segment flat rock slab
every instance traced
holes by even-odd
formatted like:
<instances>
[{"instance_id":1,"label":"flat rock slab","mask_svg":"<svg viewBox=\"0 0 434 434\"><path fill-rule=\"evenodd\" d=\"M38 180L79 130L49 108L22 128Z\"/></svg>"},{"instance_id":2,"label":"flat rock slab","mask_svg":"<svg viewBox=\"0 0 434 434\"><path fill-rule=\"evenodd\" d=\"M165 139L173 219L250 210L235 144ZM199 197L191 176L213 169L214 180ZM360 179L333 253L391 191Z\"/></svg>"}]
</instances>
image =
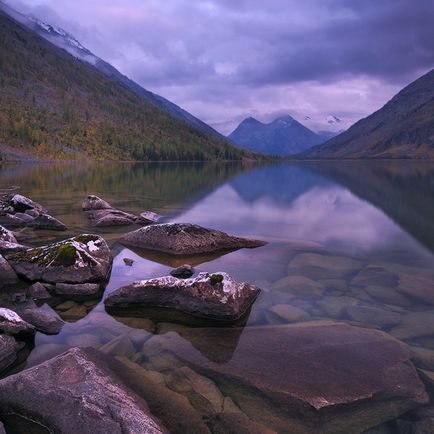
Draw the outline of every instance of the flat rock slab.
<instances>
[{"instance_id":1,"label":"flat rock slab","mask_svg":"<svg viewBox=\"0 0 434 434\"><path fill-rule=\"evenodd\" d=\"M139 247L143 249L154 250L176 255L192 255L199 254L221 250L234 250L242 248L253 248L263 246L266 242L258 240L243 238L230 235L224 232L202 227L198 225L183 223L169 223L147 226L126 234L119 240L123 245Z\"/></svg>"},{"instance_id":2,"label":"flat rock slab","mask_svg":"<svg viewBox=\"0 0 434 434\"><path fill-rule=\"evenodd\" d=\"M11 425L19 418L29 419L52 432L67 434L94 434L98 433L123 434L158 434L166 432L151 416L144 402L122 385L92 349L73 348L68 351L35 367L23 371L0 381L0 417Z\"/></svg>"},{"instance_id":3,"label":"flat rock slab","mask_svg":"<svg viewBox=\"0 0 434 434\"><path fill-rule=\"evenodd\" d=\"M102 282L106 280L110 273L113 259L109 248L105 241L99 236L85 234L46 246L28 249L9 254L5 257L17 274L29 280L50 283L81 283Z\"/></svg>"},{"instance_id":4,"label":"flat rock slab","mask_svg":"<svg viewBox=\"0 0 434 434\"><path fill-rule=\"evenodd\" d=\"M219 383L221 389L229 396L251 417L259 422L264 422L259 413L264 410L263 418L272 417L267 414L277 410L280 416L270 421L279 425L270 427L278 431L302 433L313 433L321 425L320 433L358 433L396 417L410 409L428 402L428 397L415 369L410 360L411 354L405 345L380 331L355 327L347 324L322 321L285 326L245 328L240 337L237 347L226 363L215 363L196 350L187 341L172 333L160 337L162 347L169 350L194 369L207 375ZM209 343L210 351L221 354L236 331L233 327L212 330L215 339ZM279 417L286 421L280 426Z\"/></svg>"},{"instance_id":5,"label":"flat rock slab","mask_svg":"<svg viewBox=\"0 0 434 434\"><path fill-rule=\"evenodd\" d=\"M117 311L121 310L134 316L134 308L165 308L177 310L185 314L215 320L232 322L237 320L246 313L260 292L259 288L244 282L235 282L227 273L200 273L196 278L188 279L180 279L172 276L168 276L136 282L130 285L122 287L110 293L105 300L106 309Z\"/></svg>"}]
</instances>

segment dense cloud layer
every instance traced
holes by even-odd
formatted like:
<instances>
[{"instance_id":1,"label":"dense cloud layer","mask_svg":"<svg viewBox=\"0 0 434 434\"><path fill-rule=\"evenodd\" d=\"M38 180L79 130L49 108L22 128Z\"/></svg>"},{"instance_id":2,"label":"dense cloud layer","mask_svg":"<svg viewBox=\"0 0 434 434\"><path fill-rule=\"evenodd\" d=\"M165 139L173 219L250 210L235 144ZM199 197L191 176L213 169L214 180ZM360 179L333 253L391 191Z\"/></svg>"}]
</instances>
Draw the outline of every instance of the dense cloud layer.
<instances>
[{"instance_id":1,"label":"dense cloud layer","mask_svg":"<svg viewBox=\"0 0 434 434\"><path fill-rule=\"evenodd\" d=\"M265 120L282 113L290 113L302 120L309 115L322 129L321 120L330 113L343 119L340 129L383 105L397 90L434 66L434 4L432 0L273 0L106 0L8 0L12 6L63 27L77 37L84 45L145 87L163 95L225 132L229 131L236 121L250 114Z\"/></svg>"}]
</instances>

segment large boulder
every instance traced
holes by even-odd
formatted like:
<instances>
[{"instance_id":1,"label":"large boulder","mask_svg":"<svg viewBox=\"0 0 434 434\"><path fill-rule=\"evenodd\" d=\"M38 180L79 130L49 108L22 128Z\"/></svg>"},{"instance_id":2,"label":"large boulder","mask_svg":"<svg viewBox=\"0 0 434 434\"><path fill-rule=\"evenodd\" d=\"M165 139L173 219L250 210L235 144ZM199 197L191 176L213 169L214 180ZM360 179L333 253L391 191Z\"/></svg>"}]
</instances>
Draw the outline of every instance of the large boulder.
<instances>
[{"instance_id":1,"label":"large boulder","mask_svg":"<svg viewBox=\"0 0 434 434\"><path fill-rule=\"evenodd\" d=\"M106 281L110 273L113 259L109 248L105 241L99 236L85 234L46 246L28 249L9 254L6 257L16 273L31 281L35 281L51 283L88 283L93 282L98 283Z\"/></svg>"},{"instance_id":2,"label":"large boulder","mask_svg":"<svg viewBox=\"0 0 434 434\"><path fill-rule=\"evenodd\" d=\"M95 195L88 195L82 203L82 207L93 226L97 227L114 226L118 226L136 224L148 224L156 222L161 216L150 211L146 211L137 216L138 215L131 214L115 208L103 199Z\"/></svg>"},{"instance_id":3,"label":"large boulder","mask_svg":"<svg viewBox=\"0 0 434 434\"><path fill-rule=\"evenodd\" d=\"M35 367L23 371L0 381L0 418L14 428L22 420L30 420L40 428L45 427L50 432L66 434L94 434L98 433L123 434L158 434L166 432L150 414L144 401L124 386L92 349L73 348L68 351Z\"/></svg>"},{"instance_id":4,"label":"large boulder","mask_svg":"<svg viewBox=\"0 0 434 434\"><path fill-rule=\"evenodd\" d=\"M196 278L188 279L181 279L169 276L135 282L114 291L105 299L105 305L108 310L126 312L132 315L138 312L137 308L167 308L182 312L184 314L215 320L232 322L237 320L246 313L260 292L259 288L244 282L238 283L225 273L200 273Z\"/></svg>"},{"instance_id":5,"label":"large boulder","mask_svg":"<svg viewBox=\"0 0 434 434\"><path fill-rule=\"evenodd\" d=\"M413 408L427 403L429 399L424 387L411 361L412 354L405 345L381 331L356 327L348 324L323 321L284 326L248 327L243 330L235 350L230 349L230 357L223 363L216 362L203 354L214 353L220 356L227 350L225 343L238 333L237 328L203 328L202 332L204 345L207 341L210 350L199 352L188 342L175 333L157 336L144 344L143 351L146 355L148 346L158 346L174 354L181 362L214 380L225 395L230 397L253 420L279 432L339 434L358 434L370 428L395 418ZM210 332L214 339L207 339Z\"/></svg>"},{"instance_id":6,"label":"large boulder","mask_svg":"<svg viewBox=\"0 0 434 434\"><path fill-rule=\"evenodd\" d=\"M167 253L177 255L191 255L217 251L220 250L234 250L242 248L253 248L265 245L264 241L233 236L223 232L202 227L198 225L183 223L166 223L147 226L126 234L120 239L121 243L128 246L133 246L145 249L161 251Z\"/></svg>"},{"instance_id":7,"label":"large boulder","mask_svg":"<svg viewBox=\"0 0 434 434\"><path fill-rule=\"evenodd\" d=\"M31 227L35 229L66 230L66 225L61 222L47 213L47 210L39 204L24 196L17 194L8 194L0 197L0 224L4 224L13 227Z\"/></svg>"}]
</instances>

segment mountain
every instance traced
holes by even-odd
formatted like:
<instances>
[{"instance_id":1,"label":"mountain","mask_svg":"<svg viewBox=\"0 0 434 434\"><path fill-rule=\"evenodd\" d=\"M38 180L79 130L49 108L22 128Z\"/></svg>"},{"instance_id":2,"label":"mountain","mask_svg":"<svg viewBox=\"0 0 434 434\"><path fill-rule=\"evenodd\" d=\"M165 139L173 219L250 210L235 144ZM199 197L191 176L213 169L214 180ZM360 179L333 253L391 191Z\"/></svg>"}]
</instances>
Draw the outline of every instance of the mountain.
<instances>
[{"instance_id":1,"label":"mountain","mask_svg":"<svg viewBox=\"0 0 434 434\"><path fill-rule=\"evenodd\" d=\"M235 147L227 141L197 128L140 97L127 86L95 68L91 63L82 61L65 50L54 45L7 14L0 7L0 148L4 157L21 158L26 156L39 159L75 159L154 160L194 160L235 159L251 158L251 154Z\"/></svg>"},{"instance_id":2,"label":"mountain","mask_svg":"<svg viewBox=\"0 0 434 434\"><path fill-rule=\"evenodd\" d=\"M367 117L359 121L347 130L323 144L308 150L301 155L311 158L434 158L434 69L407 86L396 95L379 110Z\"/></svg>"},{"instance_id":3,"label":"mountain","mask_svg":"<svg viewBox=\"0 0 434 434\"><path fill-rule=\"evenodd\" d=\"M290 116L289 115L275 119L272 123L265 124L251 117L247 118L241 122L237 128L228 136L230 140L242 147L249 150L278 156L287 156L296 154L322 142L322 137L310 130Z\"/></svg>"},{"instance_id":4,"label":"mountain","mask_svg":"<svg viewBox=\"0 0 434 434\"><path fill-rule=\"evenodd\" d=\"M48 24L32 16L21 14L5 4L0 0L0 7L9 15L19 22L40 35L42 37L55 45L65 50L75 57L90 64L109 77L117 81L127 87L137 95L146 101L174 116L203 131L216 137L223 138L223 136L211 127L202 121L170 101L145 89L121 73L111 65L94 54L80 43L76 38L61 28Z\"/></svg>"}]
</instances>

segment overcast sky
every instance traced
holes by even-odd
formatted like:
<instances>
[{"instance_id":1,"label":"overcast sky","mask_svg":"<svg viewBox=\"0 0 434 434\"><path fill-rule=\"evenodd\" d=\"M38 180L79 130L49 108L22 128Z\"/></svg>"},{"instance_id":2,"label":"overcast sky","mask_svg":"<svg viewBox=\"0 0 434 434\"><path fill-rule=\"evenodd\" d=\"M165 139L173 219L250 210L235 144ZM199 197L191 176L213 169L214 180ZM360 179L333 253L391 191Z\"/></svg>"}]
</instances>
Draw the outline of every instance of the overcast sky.
<instances>
[{"instance_id":1,"label":"overcast sky","mask_svg":"<svg viewBox=\"0 0 434 434\"><path fill-rule=\"evenodd\" d=\"M309 126L317 129L326 128L323 117L334 115L342 119L339 128L346 127L380 107L405 85L434 67L434 0L111 0L6 0L10 5L20 11L30 13L54 25L58 25L71 33L85 46L144 87L171 100L224 133L230 132L243 117L250 116L266 121L284 113L292 115L302 122L310 115Z\"/></svg>"}]
</instances>

